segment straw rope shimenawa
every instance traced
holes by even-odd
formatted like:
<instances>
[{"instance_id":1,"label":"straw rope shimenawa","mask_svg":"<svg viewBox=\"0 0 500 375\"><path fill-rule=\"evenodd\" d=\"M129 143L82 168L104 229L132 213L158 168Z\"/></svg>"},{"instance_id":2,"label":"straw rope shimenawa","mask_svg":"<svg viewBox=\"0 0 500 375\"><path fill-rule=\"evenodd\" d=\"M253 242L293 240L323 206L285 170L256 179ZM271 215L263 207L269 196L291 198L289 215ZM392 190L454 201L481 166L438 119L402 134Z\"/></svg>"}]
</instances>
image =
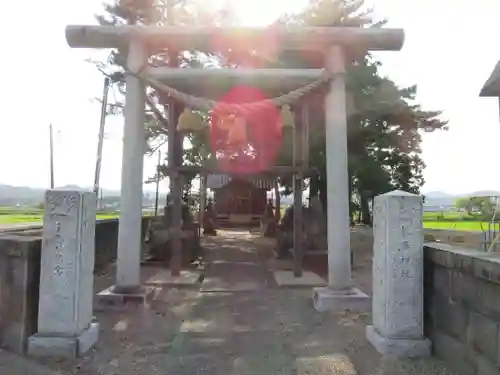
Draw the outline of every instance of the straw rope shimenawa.
<instances>
[{"instance_id":1,"label":"straw rope shimenawa","mask_svg":"<svg viewBox=\"0 0 500 375\"><path fill-rule=\"evenodd\" d=\"M181 102L186 106L192 109L206 111L216 110L219 114L230 114L242 116L246 116L260 110L267 110L271 108L282 107L289 105L295 102L303 96L311 92L317 88L333 79L334 75L330 74L325 71L319 79L309 84L278 97L264 100L240 104L212 100L187 94L149 77L141 72L135 73L125 68L125 74L133 76L141 80L145 83L158 90L169 95L173 98Z\"/></svg>"}]
</instances>

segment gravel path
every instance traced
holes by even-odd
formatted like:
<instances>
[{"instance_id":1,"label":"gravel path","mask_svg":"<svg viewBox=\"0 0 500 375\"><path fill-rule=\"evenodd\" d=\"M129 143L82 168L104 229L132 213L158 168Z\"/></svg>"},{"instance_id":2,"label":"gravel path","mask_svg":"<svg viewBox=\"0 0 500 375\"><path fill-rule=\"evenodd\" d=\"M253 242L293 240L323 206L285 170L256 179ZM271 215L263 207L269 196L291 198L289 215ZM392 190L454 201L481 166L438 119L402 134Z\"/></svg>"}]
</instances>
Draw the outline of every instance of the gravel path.
<instances>
[{"instance_id":1,"label":"gravel path","mask_svg":"<svg viewBox=\"0 0 500 375\"><path fill-rule=\"evenodd\" d=\"M414 361L393 361L381 358L364 338L364 328L370 321L370 316L348 313L335 315L315 313L311 304L311 290L281 290L277 288L270 273L264 266L268 247L258 238L243 232L231 232L204 239L209 257L205 273L207 279L218 277L227 291L211 292L183 289L159 289L152 307L148 310L98 311L96 315L102 330L97 348L85 358L79 360L76 364L46 362L56 373L90 375L154 375L158 374L181 375L205 374L210 375L323 375L451 375L438 360ZM242 280L253 280L255 287L249 291L236 291L232 286ZM100 289L112 282L114 273L98 276L96 289ZM155 270L143 267L143 277L147 278Z\"/></svg>"}]
</instances>

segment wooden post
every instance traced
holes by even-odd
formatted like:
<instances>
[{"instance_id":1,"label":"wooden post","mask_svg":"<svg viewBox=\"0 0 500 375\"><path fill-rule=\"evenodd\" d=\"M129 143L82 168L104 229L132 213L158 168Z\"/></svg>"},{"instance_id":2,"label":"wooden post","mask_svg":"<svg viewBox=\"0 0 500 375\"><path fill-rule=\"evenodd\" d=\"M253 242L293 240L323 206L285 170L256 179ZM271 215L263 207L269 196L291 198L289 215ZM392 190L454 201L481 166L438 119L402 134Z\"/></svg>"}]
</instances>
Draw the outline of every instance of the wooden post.
<instances>
[{"instance_id":1,"label":"wooden post","mask_svg":"<svg viewBox=\"0 0 500 375\"><path fill-rule=\"evenodd\" d=\"M161 160L161 151L158 151L157 173L156 180L155 202L155 217L159 216L158 215L158 211L159 207L158 208L159 200L159 190L160 180Z\"/></svg>"},{"instance_id":2,"label":"wooden post","mask_svg":"<svg viewBox=\"0 0 500 375\"><path fill-rule=\"evenodd\" d=\"M306 101L303 105L301 113L301 140L302 144L301 151L301 166L306 170L309 166L309 153L310 147L309 140L310 134L309 111L309 106Z\"/></svg>"},{"instance_id":3,"label":"wooden post","mask_svg":"<svg viewBox=\"0 0 500 375\"><path fill-rule=\"evenodd\" d=\"M203 229L204 212L206 208L206 204L207 200L206 198L207 188L207 176L205 173L201 173L200 176L200 191L199 218L199 227Z\"/></svg>"},{"instance_id":4,"label":"wooden post","mask_svg":"<svg viewBox=\"0 0 500 375\"><path fill-rule=\"evenodd\" d=\"M175 171L170 177L170 192L172 205L170 237L171 248L170 271L172 276L180 276L180 272L182 263L182 241L181 237L182 233L182 176L179 171ZM183 151L182 148L182 137L177 131L177 124L180 113L179 107L171 98L169 102L168 143L168 160L169 166L177 167L182 164ZM168 0L166 6L166 23L171 27L174 23L174 19L172 10L174 3L172 0ZM177 50L169 50L169 65L168 69L178 68L179 63Z\"/></svg>"},{"instance_id":5,"label":"wooden post","mask_svg":"<svg viewBox=\"0 0 500 375\"><path fill-rule=\"evenodd\" d=\"M303 233L302 229L303 223L302 197L303 179L302 172L294 173L293 187L294 195L294 206L293 235L294 257L294 277L301 277L303 270ZM301 126L302 118L299 119L299 116L295 116L295 123L293 144L294 154L293 158L294 166L297 166L301 164L302 156L302 141ZM302 108L299 109L302 113Z\"/></svg>"},{"instance_id":6,"label":"wooden post","mask_svg":"<svg viewBox=\"0 0 500 375\"><path fill-rule=\"evenodd\" d=\"M278 224L281 218L281 202L279 188L278 180L276 178L274 187L275 195L276 199L275 200L276 207L275 214L276 223Z\"/></svg>"},{"instance_id":7,"label":"wooden post","mask_svg":"<svg viewBox=\"0 0 500 375\"><path fill-rule=\"evenodd\" d=\"M54 190L54 157L53 136L53 128L51 123L49 126L49 140L50 164L50 188Z\"/></svg>"},{"instance_id":8,"label":"wooden post","mask_svg":"<svg viewBox=\"0 0 500 375\"><path fill-rule=\"evenodd\" d=\"M180 276L182 256L182 242L181 238L182 228L182 201L181 197L182 191L182 175L177 171L170 175L170 192L172 204L170 238L172 252L170 262L170 270L172 276ZM182 157L182 149L179 145L179 137L176 130L178 118L178 113L177 106L172 100L169 105L169 133L168 150L169 154L168 163L174 167L179 166L179 153Z\"/></svg>"},{"instance_id":9,"label":"wooden post","mask_svg":"<svg viewBox=\"0 0 500 375\"><path fill-rule=\"evenodd\" d=\"M104 139L105 123L107 112L108 92L109 94L110 81L109 77L105 77L104 84L101 111L100 124L98 136L97 152L95 172L94 181L94 191L98 197L99 193L101 165L102 165L102 155ZM99 204L97 206L99 209Z\"/></svg>"}]
</instances>

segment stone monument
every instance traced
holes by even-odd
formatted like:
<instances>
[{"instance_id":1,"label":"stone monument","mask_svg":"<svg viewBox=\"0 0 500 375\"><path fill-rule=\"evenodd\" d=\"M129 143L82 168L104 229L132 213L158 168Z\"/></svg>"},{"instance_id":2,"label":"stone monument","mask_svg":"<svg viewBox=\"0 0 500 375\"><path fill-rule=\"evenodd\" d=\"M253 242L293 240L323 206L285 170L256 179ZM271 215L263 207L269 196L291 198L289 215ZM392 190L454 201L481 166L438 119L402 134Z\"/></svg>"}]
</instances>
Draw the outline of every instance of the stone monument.
<instances>
[{"instance_id":1,"label":"stone monument","mask_svg":"<svg viewBox=\"0 0 500 375\"><path fill-rule=\"evenodd\" d=\"M208 202L203 216L203 234L209 236L213 236L217 234L215 227L215 218L216 216L214 212L212 200L208 198Z\"/></svg>"},{"instance_id":2,"label":"stone monument","mask_svg":"<svg viewBox=\"0 0 500 375\"><path fill-rule=\"evenodd\" d=\"M66 358L74 358L88 351L97 342L99 330L98 323L93 322L93 279L95 243L95 219L96 195L92 192L57 190L48 190L45 196L45 208L41 262L38 321L38 332L28 339L28 355Z\"/></svg>"},{"instance_id":3,"label":"stone monument","mask_svg":"<svg viewBox=\"0 0 500 375\"><path fill-rule=\"evenodd\" d=\"M261 219L261 234L265 237L274 237L276 234L276 217L274 211L274 207L272 200L273 199L269 199L264 213Z\"/></svg>"},{"instance_id":4,"label":"stone monument","mask_svg":"<svg viewBox=\"0 0 500 375\"><path fill-rule=\"evenodd\" d=\"M366 327L366 337L380 354L398 357L424 357L430 355L431 342L423 336L423 232L422 225L423 201L421 196L401 191L395 191L375 197L374 205L374 247L373 270L373 293L372 304L373 325Z\"/></svg>"},{"instance_id":5,"label":"stone monument","mask_svg":"<svg viewBox=\"0 0 500 375\"><path fill-rule=\"evenodd\" d=\"M151 261L159 261L169 263L172 256L171 234L173 225L172 214L173 207L170 200L164 208L164 217L160 220L156 220L152 223L149 244L150 246L149 253ZM183 265L187 265L197 259L201 254L200 242L197 227L194 222L194 218L187 203L183 203L181 214L181 236L182 248L181 252Z\"/></svg>"}]
</instances>

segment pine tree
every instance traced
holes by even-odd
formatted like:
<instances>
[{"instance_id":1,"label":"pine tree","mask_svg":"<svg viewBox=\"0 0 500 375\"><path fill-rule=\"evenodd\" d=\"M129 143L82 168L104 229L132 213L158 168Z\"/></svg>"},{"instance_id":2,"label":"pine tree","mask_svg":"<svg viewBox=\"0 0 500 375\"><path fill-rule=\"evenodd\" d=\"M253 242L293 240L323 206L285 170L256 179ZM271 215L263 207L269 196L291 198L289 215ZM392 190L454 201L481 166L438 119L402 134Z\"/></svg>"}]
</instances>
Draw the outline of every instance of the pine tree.
<instances>
[{"instance_id":1,"label":"pine tree","mask_svg":"<svg viewBox=\"0 0 500 375\"><path fill-rule=\"evenodd\" d=\"M376 195L395 189L400 189L417 193L424 182L422 174L425 166L421 158L421 133L446 128L446 122L440 119L441 111L426 111L416 104L416 86L402 88L387 77L382 77L379 71L381 63L368 54L350 56L352 64L347 67L346 83L351 106L354 110L348 119L349 174L351 178L351 193L359 197L361 208L365 211L363 216L369 224L368 206L367 201ZM364 0L311 0L302 13L291 16L285 16L278 20L277 24L291 24L309 26L366 27L377 28L385 26L386 20L373 21L371 10L366 8ZM311 179L310 192L311 196L319 194L326 209L326 175L324 133L324 127L315 125L324 124L323 109L321 106L312 112L322 114L312 119L311 129L315 129L315 134L311 134L310 157L311 164L319 170L319 174ZM287 52L274 62L273 66L300 68L322 68L324 57L320 54L313 56ZM281 182L289 186L289 179ZM282 160L287 159L287 155L282 155Z\"/></svg>"},{"instance_id":2,"label":"pine tree","mask_svg":"<svg viewBox=\"0 0 500 375\"><path fill-rule=\"evenodd\" d=\"M230 24L234 18L232 10L227 8L219 9L212 8L203 0L163 0L159 3L155 0L116 0L110 4L104 4L104 13L95 17L100 25L190 25L197 26ZM152 153L168 141L168 105L164 100L162 94L151 88L147 90L149 107L146 113L145 133L149 146L148 153ZM224 63L221 58L212 51L187 51L171 50L161 47L150 56L150 63L156 66L187 67L204 67L211 60L218 60L220 65ZM118 87L123 97L125 90L125 82L123 72L123 60L124 62L127 50L113 49L106 61L94 62L101 71L112 79L112 83ZM201 164L211 155L210 145L205 134L193 134L188 136L192 147L184 152L184 160L190 164ZM112 113L122 115L123 101L112 108ZM195 173L184 179L186 186L190 186ZM156 176L150 176L149 181L156 181Z\"/></svg>"},{"instance_id":3,"label":"pine tree","mask_svg":"<svg viewBox=\"0 0 500 375\"><path fill-rule=\"evenodd\" d=\"M366 201L375 195L397 188L417 193L424 182L422 173L425 166L421 157L421 133L446 128L446 122L440 119L441 111L426 111L416 104L416 86L402 88L387 77L382 77L379 70L381 64L370 55L358 53L350 57L353 64L348 66L347 79L348 98L354 110L348 118L349 173L351 180L351 193L360 198L360 207L368 207ZM153 0L122 0L105 7L105 15L96 17L101 24L161 24L170 23L186 25L217 25L230 23L232 19L230 10L217 11L212 9L206 10L206 2L199 0L179 0L170 6L154 7ZM275 23L282 25L371 27L383 27L386 20L374 21L370 10L365 7L364 0L310 0L308 6L300 14L283 16ZM319 194L322 201L326 204L326 175L324 133L324 125L322 97L318 96L318 107L313 112L319 115L311 118L313 131L310 136L310 162L319 172L315 178L311 179L310 194ZM212 51L171 51L167 49L158 51L150 60L156 65L171 64L174 59L178 65L204 66L200 55L209 56L228 66L239 65L238 55L214 55ZM321 52L311 56L289 51L281 53L269 62L269 56L260 56L259 64L266 60L267 67L294 68L322 68L324 58ZM147 118L147 127L150 139L166 139L165 109L159 101L161 97L153 90L149 90L150 101L156 104L154 110L149 112ZM212 154L206 134L189 135L193 147L185 151L184 158L187 163L201 165ZM121 54L126 51L114 50L107 61L98 66L107 73L120 72ZM280 154L278 162L282 164L291 164L290 152ZM123 76L117 73L113 77L123 91ZM291 137L285 137L282 150L290 150ZM290 179L285 178L280 182L290 190Z\"/></svg>"}]
</instances>

